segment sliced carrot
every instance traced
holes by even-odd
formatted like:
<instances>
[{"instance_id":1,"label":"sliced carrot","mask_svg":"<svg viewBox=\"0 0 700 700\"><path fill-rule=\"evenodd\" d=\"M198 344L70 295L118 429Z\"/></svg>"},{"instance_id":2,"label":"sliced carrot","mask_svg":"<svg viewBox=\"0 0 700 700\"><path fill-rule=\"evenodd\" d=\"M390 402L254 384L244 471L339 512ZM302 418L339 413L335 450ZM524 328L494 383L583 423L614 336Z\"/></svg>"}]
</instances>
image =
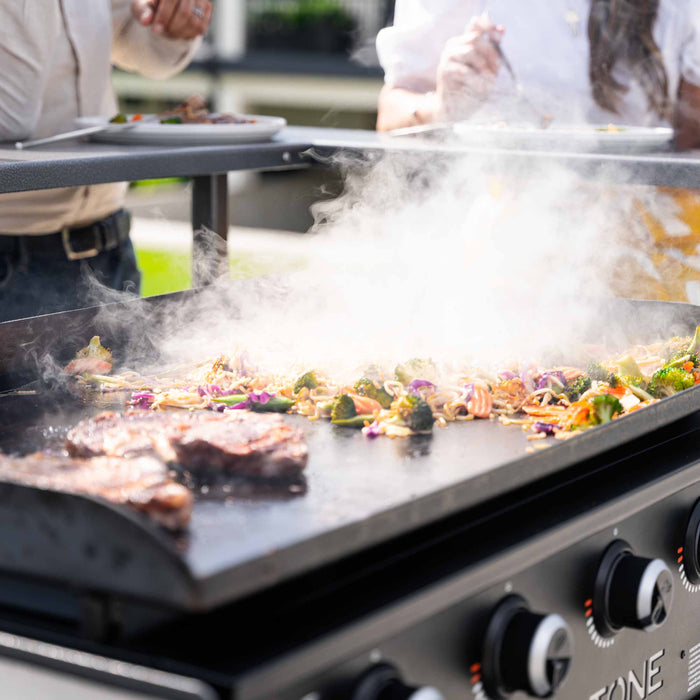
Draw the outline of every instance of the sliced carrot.
<instances>
[{"instance_id":1,"label":"sliced carrot","mask_svg":"<svg viewBox=\"0 0 700 700\"><path fill-rule=\"evenodd\" d=\"M689 361L685 363L682 366L683 369L688 372L692 372L694 366L693 362Z\"/></svg>"},{"instance_id":2,"label":"sliced carrot","mask_svg":"<svg viewBox=\"0 0 700 700\"><path fill-rule=\"evenodd\" d=\"M622 386L618 386L614 388L610 387L603 389L604 394L609 394L619 398L623 397L627 393L627 389L624 385Z\"/></svg>"},{"instance_id":3,"label":"sliced carrot","mask_svg":"<svg viewBox=\"0 0 700 700\"><path fill-rule=\"evenodd\" d=\"M136 114L132 116L131 121L141 121L143 118L144 117L140 114Z\"/></svg>"},{"instance_id":4,"label":"sliced carrot","mask_svg":"<svg viewBox=\"0 0 700 700\"><path fill-rule=\"evenodd\" d=\"M354 404L357 415L365 415L372 414L378 411L382 408L378 401L368 397L361 396L354 394L350 394Z\"/></svg>"},{"instance_id":5,"label":"sliced carrot","mask_svg":"<svg viewBox=\"0 0 700 700\"><path fill-rule=\"evenodd\" d=\"M492 398L488 390L480 385L474 385L472 396L467 405L467 409L468 413L476 417L487 418L490 416L493 405Z\"/></svg>"},{"instance_id":6,"label":"sliced carrot","mask_svg":"<svg viewBox=\"0 0 700 700\"><path fill-rule=\"evenodd\" d=\"M555 369L555 371L561 371L563 374L567 382L571 382L584 374L584 371L580 369L572 367L560 367Z\"/></svg>"}]
</instances>

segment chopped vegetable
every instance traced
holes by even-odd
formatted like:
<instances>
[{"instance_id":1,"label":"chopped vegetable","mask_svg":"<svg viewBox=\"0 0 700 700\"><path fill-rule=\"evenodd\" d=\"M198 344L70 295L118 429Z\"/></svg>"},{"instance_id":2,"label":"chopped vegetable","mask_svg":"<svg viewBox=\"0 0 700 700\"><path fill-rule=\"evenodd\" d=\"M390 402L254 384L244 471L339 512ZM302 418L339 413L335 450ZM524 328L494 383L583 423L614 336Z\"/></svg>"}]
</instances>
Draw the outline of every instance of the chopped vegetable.
<instances>
[{"instance_id":1,"label":"chopped vegetable","mask_svg":"<svg viewBox=\"0 0 700 700\"><path fill-rule=\"evenodd\" d=\"M364 428L366 424L371 424L374 420L374 414L361 414L350 418L333 420L332 423L338 426L359 429Z\"/></svg>"},{"instance_id":2,"label":"chopped vegetable","mask_svg":"<svg viewBox=\"0 0 700 700\"><path fill-rule=\"evenodd\" d=\"M354 386L355 392L359 395L371 398L378 402L383 409L388 409L393 401L393 397L378 383L368 378L362 378Z\"/></svg>"},{"instance_id":3,"label":"chopped vegetable","mask_svg":"<svg viewBox=\"0 0 700 700\"><path fill-rule=\"evenodd\" d=\"M93 336L86 347L77 352L74 359L64 368L64 373L75 375L87 373L94 374L108 374L111 370L113 362L110 350L105 348L101 345L99 336Z\"/></svg>"},{"instance_id":4,"label":"chopped vegetable","mask_svg":"<svg viewBox=\"0 0 700 700\"><path fill-rule=\"evenodd\" d=\"M609 422L614 416L623 412L623 408L619 400L615 397L609 394L593 397L588 401L592 408L590 416L594 425L603 424Z\"/></svg>"},{"instance_id":5,"label":"chopped vegetable","mask_svg":"<svg viewBox=\"0 0 700 700\"><path fill-rule=\"evenodd\" d=\"M293 391L296 395L304 388L311 390L317 388L319 384L316 375L313 371L309 371L298 377L294 384Z\"/></svg>"},{"instance_id":6,"label":"chopped vegetable","mask_svg":"<svg viewBox=\"0 0 700 700\"><path fill-rule=\"evenodd\" d=\"M355 417L357 414L353 400L348 394L339 394L333 401L331 409L331 421L334 422L338 420L346 420Z\"/></svg>"},{"instance_id":7,"label":"chopped vegetable","mask_svg":"<svg viewBox=\"0 0 700 700\"><path fill-rule=\"evenodd\" d=\"M408 394L401 397L394 402L393 406L402 422L415 432L426 432L432 430L434 419L430 406L421 398L413 394Z\"/></svg>"},{"instance_id":8,"label":"chopped vegetable","mask_svg":"<svg viewBox=\"0 0 700 700\"><path fill-rule=\"evenodd\" d=\"M582 394L583 394L591 388L592 384L591 378L584 375L581 375L567 386L564 391L564 393L571 402L579 400Z\"/></svg>"},{"instance_id":9,"label":"chopped vegetable","mask_svg":"<svg viewBox=\"0 0 700 700\"><path fill-rule=\"evenodd\" d=\"M648 393L657 398L663 398L684 390L694 386L695 379L693 374L678 367L674 367L666 366L654 373L651 378L648 387Z\"/></svg>"}]
</instances>

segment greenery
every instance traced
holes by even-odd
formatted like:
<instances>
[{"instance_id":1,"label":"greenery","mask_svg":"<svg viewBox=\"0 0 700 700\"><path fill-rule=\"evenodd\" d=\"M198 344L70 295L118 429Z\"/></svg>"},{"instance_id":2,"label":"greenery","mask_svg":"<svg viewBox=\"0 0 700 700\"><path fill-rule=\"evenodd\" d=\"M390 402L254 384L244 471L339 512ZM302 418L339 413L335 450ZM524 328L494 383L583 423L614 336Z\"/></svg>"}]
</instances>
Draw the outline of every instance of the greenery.
<instances>
[{"instance_id":1,"label":"greenery","mask_svg":"<svg viewBox=\"0 0 700 700\"><path fill-rule=\"evenodd\" d=\"M276 48L337 51L350 49L351 43L351 35L357 28L356 19L336 0L288 0L268 7L251 15L250 22L252 43L260 48Z\"/></svg>"},{"instance_id":2,"label":"greenery","mask_svg":"<svg viewBox=\"0 0 700 700\"><path fill-rule=\"evenodd\" d=\"M151 296L179 291L191 287L191 258L190 253L136 248L137 261L142 274L141 287L142 296ZM231 279L243 279L270 274L296 268L303 264L302 259L292 259L274 264L268 261L262 261L253 254L238 254L230 260L229 268Z\"/></svg>"}]
</instances>

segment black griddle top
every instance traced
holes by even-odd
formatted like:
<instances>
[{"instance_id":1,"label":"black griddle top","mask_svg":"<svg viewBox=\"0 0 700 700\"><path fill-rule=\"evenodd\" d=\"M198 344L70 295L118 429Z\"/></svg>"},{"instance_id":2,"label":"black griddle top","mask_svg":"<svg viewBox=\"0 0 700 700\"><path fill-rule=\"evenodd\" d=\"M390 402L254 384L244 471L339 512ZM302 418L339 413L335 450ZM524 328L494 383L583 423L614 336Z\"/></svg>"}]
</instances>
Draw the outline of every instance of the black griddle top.
<instances>
[{"instance_id":1,"label":"black griddle top","mask_svg":"<svg viewBox=\"0 0 700 700\"><path fill-rule=\"evenodd\" d=\"M551 447L528 454L529 441L520 426L482 420L451 424L445 429L434 429L433 435L393 440L383 437L371 441L357 432L296 416L284 417L304 430L309 446L306 494L263 494L254 496L198 494L188 535L177 538L160 531L144 517L94 499L50 492L9 484L0 484L0 559L0 572L52 581L75 588L102 591L182 609L210 609L288 579L551 476L696 412L700 406L700 387L694 388L566 441L550 440ZM104 409L42 388L36 396L0 396L0 451L27 451L60 445L67 428L86 416ZM57 319L46 318L0 325L0 339L26 342L26 334L48 338ZM635 303L628 316L674 311L689 333L700 319L700 309L690 306ZM90 326L88 313L56 314L63 328L78 325L82 339L99 330ZM10 375L27 369L9 363ZM67 335L55 334L65 345Z\"/></svg>"},{"instance_id":2,"label":"black griddle top","mask_svg":"<svg viewBox=\"0 0 700 700\"><path fill-rule=\"evenodd\" d=\"M0 538L0 571L51 578L74 587L95 588L186 609L210 609L529 484L635 438L700 409L700 386L565 442L549 440L551 447L528 454L525 450L532 445L519 425L504 426L495 421L472 421L434 430L433 435L399 439L368 439L360 433L293 415L284 419L301 427L307 436L310 457L306 474L307 492L297 495L285 491L246 496L198 493L188 534L177 538L160 531L144 517L90 498L47 492L11 484L0 485L0 529L21 529L14 539ZM0 448L7 452L60 446L67 427L99 409L61 400L59 409L49 396L0 397L0 416L6 416L0 435Z\"/></svg>"}]
</instances>

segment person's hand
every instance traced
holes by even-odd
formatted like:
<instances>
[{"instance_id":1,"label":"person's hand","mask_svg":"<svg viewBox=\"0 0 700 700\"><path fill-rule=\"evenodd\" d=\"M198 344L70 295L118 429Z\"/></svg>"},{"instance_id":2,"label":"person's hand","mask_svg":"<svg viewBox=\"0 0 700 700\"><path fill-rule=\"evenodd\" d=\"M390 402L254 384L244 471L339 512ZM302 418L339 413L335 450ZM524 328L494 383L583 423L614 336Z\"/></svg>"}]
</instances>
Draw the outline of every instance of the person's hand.
<instances>
[{"instance_id":1,"label":"person's hand","mask_svg":"<svg viewBox=\"0 0 700 700\"><path fill-rule=\"evenodd\" d=\"M452 121L466 118L482 104L490 95L501 61L499 54L493 43L500 42L504 29L492 23L485 14L471 19L464 34L450 39L443 49L437 73L437 87L438 119Z\"/></svg>"},{"instance_id":2,"label":"person's hand","mask_svg":"<svg viewBox=\"0 0 700 700\"><path fill-rule=\"evenodd\" d=\"M131 11L134 18L144 26L150 26L153 32L174 39L191 39L204 34L207 30L212 16L212 3L208 0L132 0Z\"/></svg>"}]
</instances>

